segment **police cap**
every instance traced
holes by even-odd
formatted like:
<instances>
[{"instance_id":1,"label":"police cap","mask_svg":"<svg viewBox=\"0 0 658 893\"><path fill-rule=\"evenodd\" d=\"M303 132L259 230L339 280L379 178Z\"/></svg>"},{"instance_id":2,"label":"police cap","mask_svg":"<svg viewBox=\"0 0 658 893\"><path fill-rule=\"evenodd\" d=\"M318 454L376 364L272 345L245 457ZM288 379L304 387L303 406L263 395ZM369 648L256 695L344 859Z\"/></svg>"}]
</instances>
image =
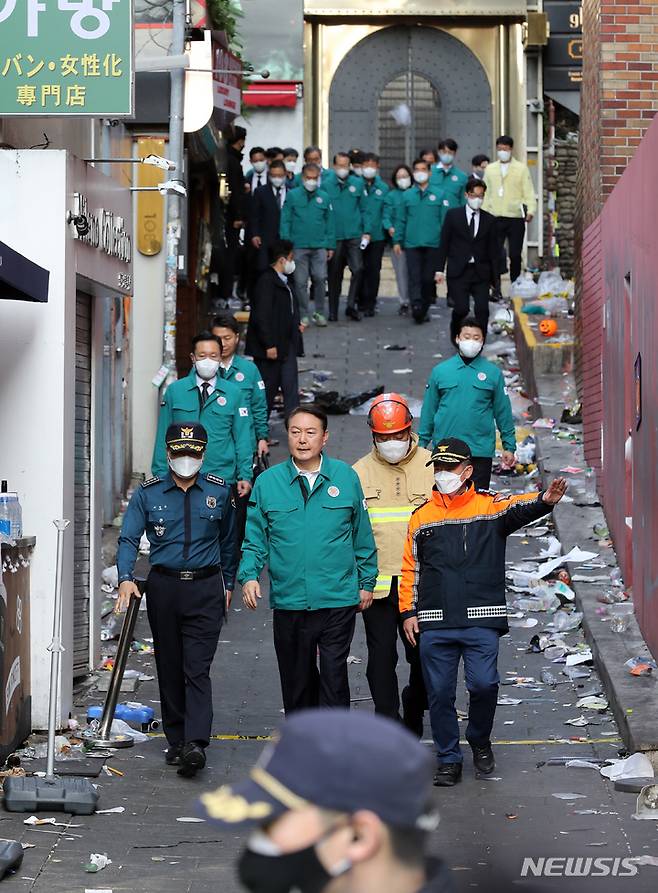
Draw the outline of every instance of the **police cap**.
<instances>
[{"instance_id":1,"label":"police cap","mask_svg":"<svg viewBox=\"0 0 658 893\"><path fill-rule=\"evenodd\" d=\"M302 809L310 805L350 814L360 810L372 810L385 824L431 831L438 821L436 814L429 808L433 766L429 751L398 722L368 713L335 708L297 712L285 721L275 743L268 745L247 779L237 784L224 786L201 797L202 814L211 822L233 828L239 825L267 824L286 811Z\"/></svg>"},{"instance_id":2,"label":"police cap","mask_svg":"<svg viewBox=\"0 0 658 893\"><path fill-rule=\"evenodd\" d=\"M442 440L435 446L430 459L426 464L428 466L436 462L457 465L471 460L472 454L468 445L463 441L457 438L448 437Z\"/></svg>"},{"instance_id":3,"label":"police cap","mask_svg":"<svg viewBox=\"0 0 658 893\"><path fill-rule=\"evenodd\" d=\"M173 453L181 453L183 452L201 454L205 450L208 440L207 432L201 424L195 423L172 423L167 429L165 437L165 442L168 449Z\"/></svg>"}]
</instances>

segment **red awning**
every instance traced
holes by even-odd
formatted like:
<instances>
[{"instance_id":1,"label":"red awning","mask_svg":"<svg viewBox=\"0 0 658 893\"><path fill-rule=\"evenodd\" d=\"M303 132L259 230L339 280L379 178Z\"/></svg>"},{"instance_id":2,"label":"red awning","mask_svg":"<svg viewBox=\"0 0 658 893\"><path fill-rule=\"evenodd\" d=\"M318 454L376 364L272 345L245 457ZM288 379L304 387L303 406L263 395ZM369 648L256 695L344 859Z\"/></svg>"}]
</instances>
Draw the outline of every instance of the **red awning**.
<instances>
[{"instance_id":1,"label":"red awning","mask_svg":"<svg viewBox=\"0 0 658 893\"><path fill-rule=\"evenodd\" d=\"M298 94L298 86L296 82L259 82L250 84L243 94L243 101L246 106L269 107L281 107L294 108L297 102Z\"/></svg>"}]
</instances>

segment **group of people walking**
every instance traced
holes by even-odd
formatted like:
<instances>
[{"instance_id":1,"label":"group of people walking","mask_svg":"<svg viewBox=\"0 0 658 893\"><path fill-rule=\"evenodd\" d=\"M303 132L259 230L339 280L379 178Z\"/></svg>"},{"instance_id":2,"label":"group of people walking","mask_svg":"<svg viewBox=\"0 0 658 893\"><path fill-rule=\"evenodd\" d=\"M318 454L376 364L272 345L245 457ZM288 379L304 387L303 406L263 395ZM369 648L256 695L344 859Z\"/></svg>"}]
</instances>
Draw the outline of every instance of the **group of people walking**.
<instances>
[{"instance_id":1,"label":"group of people walking","mask_svg":"<svg viewBox=\"0 0 658 893\"><path fill-rule=\"evenodd\" d=\"M513 281L519 277L526 225L536 212L536 197L528 167L513 157L514 140L502 134L497 141L495 161L480 153L472 158L470 175L457 166L458 145L452 138L440 141L436 150L424 150L412 164L398 164L386 180L378 154L354 149L334 154L331 167L324 167L320 148L307 146L299 173L297 150L253 147L249 153L250 169L243 175L241 164L247 134L243 128L234 127L227 138L233 164L233 195L226 222L227 249L230 260L221 297L226 307L233 295L234 274L241 256L244 273L239 291L251 307L258 301L258 277L276 262L272 251L280 251L280 239L293 245L289 269L302 327L312 323L321 327L338 320L345 269L351 273L344 311L345 318L356 321L376 313L383 257L389 246L396 279L402 315L410 314L418 324L428 320L428 308L436 299L436 289L447 274L448 303L453 307L452 335L474 299L476 317L486 331L489 299L500 298L500 276L509 269ZM240 232L245 243L240 249Z\"/></svg>"}]
</instances>

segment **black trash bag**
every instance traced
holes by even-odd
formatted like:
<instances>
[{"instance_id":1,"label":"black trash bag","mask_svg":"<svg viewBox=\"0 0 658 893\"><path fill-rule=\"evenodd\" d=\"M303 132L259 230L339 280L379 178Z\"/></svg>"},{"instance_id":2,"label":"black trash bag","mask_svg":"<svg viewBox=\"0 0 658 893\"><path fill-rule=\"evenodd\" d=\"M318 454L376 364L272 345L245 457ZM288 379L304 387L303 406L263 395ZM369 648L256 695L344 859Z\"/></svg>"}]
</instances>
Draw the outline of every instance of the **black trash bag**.
<instances>
[{"instance_id":1,"label":"black trash bag","mask_svg":"<svg viewBox=\"0 0 658 893\"><path fill-rule=\"evenodd\" d=\"M351 409L363 404L384 392L384 386L382 385L370 390L362 392L342 395L336 391L316 391L314 403L329 415L337 415L348 414Z\"/></svg>"}]
</instances>

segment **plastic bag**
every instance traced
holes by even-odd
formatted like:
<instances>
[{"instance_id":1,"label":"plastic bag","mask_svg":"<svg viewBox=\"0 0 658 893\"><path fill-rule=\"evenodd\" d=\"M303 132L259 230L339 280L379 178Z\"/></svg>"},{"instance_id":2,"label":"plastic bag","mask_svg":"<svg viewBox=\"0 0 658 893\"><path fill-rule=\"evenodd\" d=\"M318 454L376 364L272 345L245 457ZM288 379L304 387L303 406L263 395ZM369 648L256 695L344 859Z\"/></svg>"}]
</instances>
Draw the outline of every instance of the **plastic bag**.
<instances>
[{"instance_id":1,"label":"plastic bag","mask_svg":"<svg viewBox=\"0 0 658 893\"><path fill-rule=\"evenodd\" d=\"M510 294L512 298L519 297L525 300L531 300L536 298L539 294L539 290L531 273L527 272L512 283Z\"/></svg>"}]
</instances>

